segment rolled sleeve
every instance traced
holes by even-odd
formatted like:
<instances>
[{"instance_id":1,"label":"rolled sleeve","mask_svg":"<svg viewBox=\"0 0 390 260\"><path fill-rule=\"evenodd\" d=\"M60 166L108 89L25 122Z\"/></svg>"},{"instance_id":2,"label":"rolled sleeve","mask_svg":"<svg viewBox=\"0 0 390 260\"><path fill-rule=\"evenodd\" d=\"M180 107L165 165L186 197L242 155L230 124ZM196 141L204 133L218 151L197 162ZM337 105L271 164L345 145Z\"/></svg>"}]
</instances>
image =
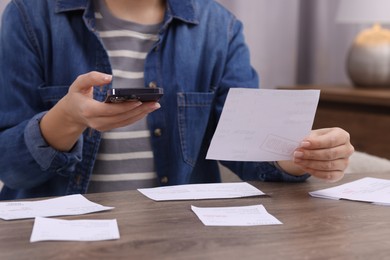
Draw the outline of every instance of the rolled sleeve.
<instances>
[{"instance_id":1,"label":"rolled sleeve","mask_svg":"<svg viewBox=\"0 0 390 260\"><path fill-rule=\"evenodd\" d=\"M75 165L82 160L83 137L81 135L77 142L72 149L68 152L61 152L51 147L45 140L42 135L39 124L46 111L33 117L29 122L25 130L24 137L26 145L30 153L42 170L46 171L47 170L54 169L58 173L64 172L66 170L68 171L74 169Z\"/></svg>"},{"instance_id":2,"label":"rolled sleeve","mask_svg":"<svg viewBox=\"0 0 390 260\"><path fill-rule=\"evenodd\" d=\"M281 168L277 162L269 162L269 164L275 169L271 171L267 171L266 170L267 174L260 174L263 175L259 178L264 180L265 181L272 181L293 182L302 182L308 179L311 175L307 173L298 176L289 174ZM264 167L264 163L260 166Z\"/></svg>"}]
</instances>

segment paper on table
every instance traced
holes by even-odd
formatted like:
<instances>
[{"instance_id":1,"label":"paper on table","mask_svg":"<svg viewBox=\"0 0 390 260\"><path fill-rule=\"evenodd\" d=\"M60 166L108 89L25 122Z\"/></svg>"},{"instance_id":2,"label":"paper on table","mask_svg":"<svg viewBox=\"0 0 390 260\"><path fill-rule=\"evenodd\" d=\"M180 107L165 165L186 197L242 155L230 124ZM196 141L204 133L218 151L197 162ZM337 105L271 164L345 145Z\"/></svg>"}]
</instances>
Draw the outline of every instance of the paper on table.
<instances>
[{"instance_id":1,"label":"paper on table","mask_svg":"<svg viewBox=\"0 0 390 260\"><path fill-rule=\"evenodd\" d=\"M204 225L209 226L243 226L266 225L270 225L281 224L283 223L267 212L263 205L254 205L252 206L228 207L217 207L203 208L192 206L190 207L193 211L198 217Z\"/></svg>"},{"instance_id":2,"label":"paper on table","mask_svg":"<svg viewBox=\"0 0 390 260\"><path fill-rule=\"evenodd\" d=\"M156 201L173 200L187 200L208 199L231 198L235 198L244 197L265 195L264 193L253 186L245 182L238 182L236 183L218 183L196 184L192 184L169 186L160 187L152 188L138 189L140 192L149 198Z\"/></svg>"},{"instance_id":3,"label":"paper on table","mask_svg":"<svg viewBox=\"0 0 390 260\"><path fill-rule=\"evenodd\" d=\"M30 241L30 242L47 241L95 241L119 239L120 238L118 226L116 219L108 220L67 220L47 218L37 217L35 219Z\"/></svg>"},{"instance_id":4,"label":"paper on table","mask_svg":"<svg viewBox=\"0 0 390 260\"><path fill-rule=\"evenodd\" d=\"M316 197L332 199L344 199L367 202L371 202L377 204L390 206L390 180L376 178L366 177L361 179L351 182L334 187L311 192L308 193L312 196Z\"/></svg>"},{"instance_id":5,"label":"paper on table","mask_svg":"<svg viewBox=\"0 0 390 260\"><path fill-rule=\"evenodd\" d=\"M80 194L71 195L55 198L37 201L18 201L0 202L0 218L5 220L20 219L39 217L43 217L67 215L78 215L101 211L111 210L114 207L107 207L94 203L90 201Z\"/></svg>"},{"instance_id":6,"label":"paper on table","mask_svg":"<svg viewBox=\"0 0 390 260\"><path fill-rule=\"evenodd\" d=\"M207 159L238 161L269 161L288 160L292 159L293 151L298 147L300 142L308 135L311 130L319 98L320 90L283 90L230 88L229 92L218 124L210 145L206 158Z\"/></svg>"}]
</instances>

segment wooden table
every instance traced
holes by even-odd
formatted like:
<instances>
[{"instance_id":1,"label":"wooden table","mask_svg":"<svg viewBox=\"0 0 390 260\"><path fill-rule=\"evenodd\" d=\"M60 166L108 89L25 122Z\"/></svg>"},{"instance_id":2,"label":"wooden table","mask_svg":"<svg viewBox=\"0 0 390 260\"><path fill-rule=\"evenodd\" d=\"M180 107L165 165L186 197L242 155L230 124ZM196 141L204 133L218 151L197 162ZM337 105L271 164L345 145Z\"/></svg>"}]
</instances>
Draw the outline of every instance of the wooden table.
<instances>
[{"instance_id":1,"label":"wooden table","mask_svg":"<svg viewBox=\"0 0 390 260\"><path fill-rule=\"evenodd\" d=\"M253 184L270 196L236 199L166 202L154 202L136 191L93 194L86 195L90 200L108 206L115 206L114 210L86 215L62 217L66 219L117 219L121 235L119 240L96 242L29 242L33 224L33 220L0 221L0 259L126 259L335 259L390 259L390 207L373 205L368 203L349 201L338 201L310 197L307 192L336 185L326 183L313 178L304 183L269 183L257 182ZM205 227L191 210L190 204L202 207L217 206L240 206L263 204L268 211L281 221L283 225L243 227ZM337 185L366 176L390 179L390 172L379 174L358 174L348 175L341 181Z\"/></svg>"},{"instance_id":2,"label":"wooden table","mask_svg":"<svg viewBox=\"0 0 390 260\"><path fill-rule=\"evenodd\" d=\"M313 128L340 127L348 131L351 136L351 141L357 151L359 151L390 159L390 137L389 133L390 129L390 89L357 88L357 87L338 85L298 85L294 86L284 86L279 88L286 89L321 89L320 99L314 123Z\"/></svg>"}]
</instances>

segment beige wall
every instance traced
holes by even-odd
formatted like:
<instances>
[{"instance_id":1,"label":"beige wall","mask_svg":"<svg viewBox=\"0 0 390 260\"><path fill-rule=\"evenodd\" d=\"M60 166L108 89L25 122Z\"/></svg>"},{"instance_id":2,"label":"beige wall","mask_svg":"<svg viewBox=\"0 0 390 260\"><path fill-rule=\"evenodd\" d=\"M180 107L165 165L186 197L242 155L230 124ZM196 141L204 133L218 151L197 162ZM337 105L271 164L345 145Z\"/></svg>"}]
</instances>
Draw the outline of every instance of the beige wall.
<instances>
[{"instance_id":1,"label":"beige wall","mask_svg":"<svg viewBox=\"0 0 390 260\"><path fill-rule=\"evenodd\" d=\"M260 83L262 88L274 88L281 85L290 85L295 83L296 76L297 53L299 14L299 4L300 0L247 0L243 1L231 0L217 0L230 10L243 22L246 39L251 52L251 63L260 75Z\"/></svg>"},{"instance_id":2,"label":"beige wall","mask_svg":"<svg viewBox=\"0 0 390 260\"><path fill-rule=\"evenodd\" d=\"M345 70L345 61L349 47L357 33L366 25L348 24L337 24L335 18L339 0L330 1L326 0L249 0L242 1L232 0L217 0L237 15L239 19L243 21L247 41L251 51L252 63L260 75L262 88L274 88L281 85L289 85L297 83L298 67L300 65L300 72L307 73L312 84L336 84L349 82ZM302 24L306 27L310 31L303 31ZM309 61L302 65L303 60Z\"/></svg>"}]
</instances>

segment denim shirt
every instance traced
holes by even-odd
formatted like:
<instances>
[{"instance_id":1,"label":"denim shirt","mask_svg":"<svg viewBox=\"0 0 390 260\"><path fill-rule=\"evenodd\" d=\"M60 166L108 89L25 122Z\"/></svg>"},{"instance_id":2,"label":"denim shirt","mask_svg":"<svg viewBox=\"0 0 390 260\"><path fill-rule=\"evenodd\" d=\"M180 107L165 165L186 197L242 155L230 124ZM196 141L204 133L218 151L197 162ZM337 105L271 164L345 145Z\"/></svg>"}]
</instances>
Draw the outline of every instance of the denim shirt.
<instances>
[{"instance_id":1,"label":"denim shirt","mask_svg":"<svg viewBox=\"0 0 390 260\"><path fill-rule=\"evenodd\" d=\"M60 152L49 146L41 135L39 123L44 114L58 102L67 92L69 87L78 75L94 70L112 74L108 56L95 29L93 1L85 0L13 0L4 11L0 39L0 146L2 150L0 161L0 179L5 184L0 195L0 199L10 199L62 195L86 192L98 149L101 136L100 132L93 129L87 129L70 152ZM148 54L145 63L145 87L157 86L164 89L164 97L160 100L161 108L147 116L157 172L162 185L170 185L194 183L221 182L217 161L204 159L217 123L229 88L236 87L258 88L258 78L250 63L250 53L244 41L242 24L222 6L211 0L168 0L166 12L158 40ZM279 181L304 181L309 175L295 177L281 171L269 162L229 162L222 163L244 180ZM94 88L94 99L102 101L110 84L101 88Z\"/></svg>"}]
</instances>

